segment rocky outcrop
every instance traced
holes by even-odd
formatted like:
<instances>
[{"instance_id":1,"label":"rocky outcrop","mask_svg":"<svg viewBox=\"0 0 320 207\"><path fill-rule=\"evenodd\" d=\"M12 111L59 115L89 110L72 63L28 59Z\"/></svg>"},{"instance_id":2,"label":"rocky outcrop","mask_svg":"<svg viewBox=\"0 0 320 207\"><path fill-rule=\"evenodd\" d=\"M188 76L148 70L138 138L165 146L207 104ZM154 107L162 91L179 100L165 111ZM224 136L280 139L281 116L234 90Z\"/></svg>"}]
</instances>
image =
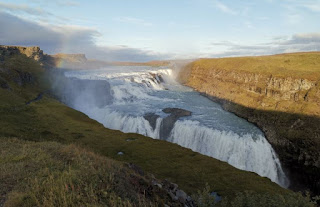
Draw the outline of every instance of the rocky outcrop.
<instances>
[{"instance_id":1,"label":"rocky outcrop","mask_svg":"<svg viewBox=\"0 0 320 207\"><path fill-rule=\"evenodd\" d=\"M168 200L165 206L180 206L191 207L195 207L197 206L194 200L181 189L180 189L178 185L167 180L162 180L156 179L152 174L151 176L151 183L148 183L147 187L145 188L143 193L148 197L148 196L157 195L164 195L169 198L169 202ZM146 173L138 166L134 164L131 163L126 165L133 170L138 174L142 176L146 176L147 173Z\"/></svg>"},{"instance_id":2,"label":"rocky outcrop","mask_svg":"<svg viewBox=\"0 0 320 207\"><path fill-rule=\"evenodd\" d=\"M291 188L298 190L308 189L317 194L320 194L320 100L320 71L308 69L313 72L296 69L292 64L286 63L288 68L295 68L291 73L285 71L289 70L281 69L285 72L274 70L271 66L269 70L262 70L269 67L266 62L281 58L281 56L272 57L271 56L258 59L261 63L257 64L252 68L251 62L257 61L253 58L214 59L203 61L199 60L190 64L183 69L180 74L180 81L185 84L193 88L212 99L221 103L224 108L244 118L260 127L264 132L267 138L277 152L284 167L291 180L292 185ZM308 53L307 55L298 57L308 59ZM237 67L245 68L239 70ZM319 64L314 66L319 68ZM288 56L284 55L287 60ZM293 59L297 57L289 57Z\"/></svg>"},{"instance_id":3,"label":"rocky outcrop","mask_svg":"<svg viewBox=\"0 0 320 207\"><path fill-rule=\"evenodd\" d=\"M161 123L160 128L160 139L166 139L169 137L170 133L173 128L175 123L180 117L189 116L192 114L191 112L183 109L175 108L166 108L162 110L165 113L170 114L169 116L165 117Z\"/></svg>"},{"instance_id":4,"label":"rocky outcrop","mask_svg":"<svg viewBox=\"0 0 320 207\"><path fill-rule=\"evenodd\" d=\"M159 131L160 139L165 140L168 138L173 128L175 123L179 118L187 116L191 116L192 112L183 109L177 108L166 108L162 110L165 113L170 115L162 119ZM151 127L152 127L154 131L156 127L157 119L161 117L160 116L154 113L148 113L144 115L144 119L146 119L149 123Z\"/></svg>"},{"instance_id":5,"label":"rocky outcrop","mask_svg":"<svg viewBox=\"0 0 320 207\"><path fill-rule=\"evenodd\" d=\"M0 45L0 58L4 58L6 56L10 56L16 54L23 54L30 58L31 58L37 61L41 61L43 59L44 55L42 50L40 50L40 47L35 46L31 47L13 46L4 46Z\"/></svg>"}]
</instances>

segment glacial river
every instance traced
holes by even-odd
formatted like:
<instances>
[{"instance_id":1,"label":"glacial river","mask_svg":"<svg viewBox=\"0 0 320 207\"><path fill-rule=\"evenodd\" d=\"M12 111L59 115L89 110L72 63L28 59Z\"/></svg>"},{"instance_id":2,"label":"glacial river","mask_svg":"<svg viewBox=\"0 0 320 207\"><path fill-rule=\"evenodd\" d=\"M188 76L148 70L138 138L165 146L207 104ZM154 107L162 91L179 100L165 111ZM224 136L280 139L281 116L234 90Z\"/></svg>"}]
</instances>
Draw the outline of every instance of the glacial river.
<instances>
[{"instance_id":1,"label":"glacial river","mask_svg":"<svg viewBox=\"0 0 320 207\"><path fill-rule=\"evenodd\" d=\"M213 102L187 87L181 85L175 81L173 70L168 68L160 68L136 66L112 66L112 67L99 70L93 70L71 71L65 72L65 76L84 80L103 80L109 86L104 90L85 90L72 87L68 93L74 93L73 99L68 101L69 105L101 123L107 128L146 135L155 139L164 139L205 155L227 162L231 165L242 170L251 171L268 178L284 187L288 187L288 181L282 169L276 154L259 128L243 119L223 110L219 104ZM191 116L180 117L173 125L165 137L161 136L161 125L164 118L170 115L163 112L164 108L180 108L192 112ZM106 105L98 106L90 102L91 96L104 97L109 100ZM153 114L156 119L154 126L143 116L147 114ZM96 87L102 85L100 81Z\"/></svg>"}]
</instances>

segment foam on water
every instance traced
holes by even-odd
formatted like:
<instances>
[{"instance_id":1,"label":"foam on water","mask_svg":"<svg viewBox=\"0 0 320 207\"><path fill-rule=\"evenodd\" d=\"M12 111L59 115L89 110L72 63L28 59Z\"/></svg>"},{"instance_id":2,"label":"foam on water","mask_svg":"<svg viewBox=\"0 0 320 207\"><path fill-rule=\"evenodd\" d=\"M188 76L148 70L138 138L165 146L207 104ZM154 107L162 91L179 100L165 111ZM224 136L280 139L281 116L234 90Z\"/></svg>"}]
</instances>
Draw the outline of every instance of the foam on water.
<instances>
[{"instance_id":1,"label":"foam on water","mask_svg":"<svg viewBox=\"0 0 320 207\"><path fill-rule=\"evenodd\" d=\"M161 125L164 118L169 115L164 113L161 110L168 107L173 107L185 109L192 112L192 116L180 118L174 125L169 137L166 138L167 141L173 142L197 152L227 162L235 167L243 170L255 172L261 176L267 177L282 186L287 187L289 183L282 169L276 154L262 133L258 128L244 120L230 113L223 110L220 106L188 88L180 85L172 77L172 70L167 68L135 67L128 66L124 67L113 67L102 70L80 71L66 72L66 77L74 77L86 80L106 80L110 86L111 92L106 94L111 94L112 103L103 107L96 107L91 105L89 101L84 101L87 94L82 94L77 90L77 95L82 98L74 101L71 105L76 109L85 113L90 117L98 121L108 128L120 130L124 132L129 132L142 134L156 139L160 138ZM156 121L156 127L153 129L148 121L143 117L146 113L153 113L159 117ZM104 94L94 94L103 96Z\"/></svg>"}]
</instances>

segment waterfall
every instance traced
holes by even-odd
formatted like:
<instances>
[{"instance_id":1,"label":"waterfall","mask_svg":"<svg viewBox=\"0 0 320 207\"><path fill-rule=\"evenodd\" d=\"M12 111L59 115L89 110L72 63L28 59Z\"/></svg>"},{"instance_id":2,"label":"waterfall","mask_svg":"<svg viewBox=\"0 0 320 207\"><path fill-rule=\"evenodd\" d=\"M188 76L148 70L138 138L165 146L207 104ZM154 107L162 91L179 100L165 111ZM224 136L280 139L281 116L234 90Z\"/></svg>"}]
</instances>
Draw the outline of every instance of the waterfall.
<instances>
[{"instance_id":1,"label":"waterfall","mask_svg":"<svg viewBox=\"0 0 320 207\"><path fill-rule=\"evenodd\" d=\"M164 139L205 155L224 161L239 169L254 172L275 182L284 187L289 185L276 154L262 133L258 128L244 120L224 110L217 104L201 96L189 88L180 85L171 78L172 70L165 68L136 67L129 66L125 67L114 67L103 70L89 71L77 71L67 72L65 76L75 78L83 84L70 84L63 91L67 91L66 103L101 123L107 128L145 135L159 140L166 120L169 115L163 112L164 108L172 107L189 110L193 115L184 117L176 117L167 123L171 124L169 136ZM144 117L150 113L154 120L153 124ZM91 85L95 80L98 84L99 90ZM94 105L97 101L101 105ZM100 98L95 100L92 96Z\"/></svg>"}]
</instances>

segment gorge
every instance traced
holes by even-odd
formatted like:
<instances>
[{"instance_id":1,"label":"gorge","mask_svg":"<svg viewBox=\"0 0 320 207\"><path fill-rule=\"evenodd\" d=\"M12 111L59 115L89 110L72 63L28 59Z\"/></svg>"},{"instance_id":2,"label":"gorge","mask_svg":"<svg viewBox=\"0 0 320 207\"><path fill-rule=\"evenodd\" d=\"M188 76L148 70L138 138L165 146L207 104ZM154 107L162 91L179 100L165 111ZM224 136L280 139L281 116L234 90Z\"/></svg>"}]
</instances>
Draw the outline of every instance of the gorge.
<instances>
[{"instance_id":1,"label":"gorge","mask_svg":"<svg viewBox=\"0 0 320 207\"><path fill-rule=\"evenodd\" d=\"M262 133L258 128L244 120L222 109L220 105L213 102L187 87L181 85L175 81L175 71L169 68L163 67L158 68L143 66L110 66L110 67L98 70L65 71L62 83L58 78L54 88L59 99L68 105L86 114L91 118L98 121L108 128L119 130L128 133L137 133L157 139L166 140L191 149L202 154L224 161L240 169L257 173L261 176L266 177L284 187L288 187L289 183L276 154Z\"/></svg>"}]
</instances>

